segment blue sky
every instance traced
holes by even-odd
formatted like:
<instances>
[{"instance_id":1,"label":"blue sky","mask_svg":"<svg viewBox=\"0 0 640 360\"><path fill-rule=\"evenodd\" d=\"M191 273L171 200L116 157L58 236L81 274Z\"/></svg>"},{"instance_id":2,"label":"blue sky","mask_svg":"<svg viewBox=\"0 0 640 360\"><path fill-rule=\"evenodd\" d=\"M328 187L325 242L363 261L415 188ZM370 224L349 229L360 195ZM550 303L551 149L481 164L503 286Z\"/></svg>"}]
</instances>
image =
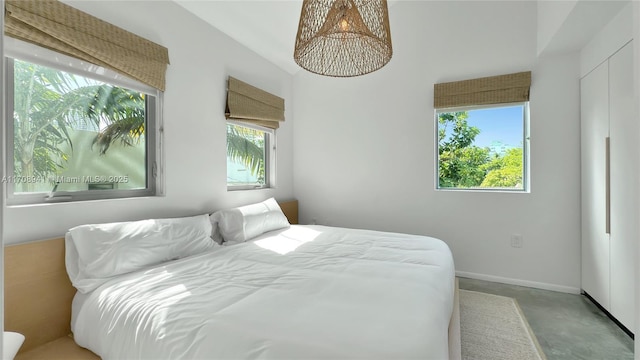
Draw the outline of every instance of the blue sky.
<instances>
[{"instance_id":1,"label":"blue sky","mask_svg":"<svg viewBox=\"0 0 640 360\"><path fill-rule=\"evenodd\" d=\"M481 147L486 147L490 145L492 141L500 141L508 145L516 147L521 146L523 137L523 120L522 113L523 109L521 105L504 107L474 110L468 111L469 116L467 120L469 125L477 127L482 130L475 140L475 145Z\"/></svg>"}]
</instances>

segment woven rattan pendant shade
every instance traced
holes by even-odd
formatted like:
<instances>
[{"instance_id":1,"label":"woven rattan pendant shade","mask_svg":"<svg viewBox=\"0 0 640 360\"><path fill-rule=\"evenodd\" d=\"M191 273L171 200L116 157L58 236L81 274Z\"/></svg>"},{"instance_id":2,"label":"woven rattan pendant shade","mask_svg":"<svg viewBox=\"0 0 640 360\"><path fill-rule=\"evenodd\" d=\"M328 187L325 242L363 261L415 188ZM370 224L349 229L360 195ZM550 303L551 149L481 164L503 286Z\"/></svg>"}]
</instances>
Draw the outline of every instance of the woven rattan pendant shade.
<instances>
[{"instance_id":1,"label":"woven rattan pendant shade","mask_svg":"<svg viewBox=\"0 0 640 360\"><path fill-rule=\"evenodd\" d=\"M389 24L387 0L304 0L303 3L294 52L294 60L303 68L311 72L326 76L343 77L357 76L376 71L388 63L392 56L392 48Z\"/></svg>"}]
</instances>

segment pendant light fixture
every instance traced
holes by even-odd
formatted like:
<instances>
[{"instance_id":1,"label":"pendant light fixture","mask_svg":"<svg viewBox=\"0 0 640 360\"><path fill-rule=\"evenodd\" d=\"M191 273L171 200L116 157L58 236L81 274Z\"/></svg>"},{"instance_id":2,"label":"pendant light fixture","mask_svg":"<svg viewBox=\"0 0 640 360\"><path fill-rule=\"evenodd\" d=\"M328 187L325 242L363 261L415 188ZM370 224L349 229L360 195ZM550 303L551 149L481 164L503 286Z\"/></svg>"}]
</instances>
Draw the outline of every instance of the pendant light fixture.
<instances>
[{"instance_id":1,"label":"pendant light fixture","mask_svg":"<svg viewBox=\"0 0 640 360\"><path fill-rule=\"evenodd\" d=\"M387 0L304 0L295 44L294 59L298 65L311 72L322 75L337 77L349 77L363 75L378 70L389 62L392 56L392 48L389 24Z\"/></svg>"}]
</instances>

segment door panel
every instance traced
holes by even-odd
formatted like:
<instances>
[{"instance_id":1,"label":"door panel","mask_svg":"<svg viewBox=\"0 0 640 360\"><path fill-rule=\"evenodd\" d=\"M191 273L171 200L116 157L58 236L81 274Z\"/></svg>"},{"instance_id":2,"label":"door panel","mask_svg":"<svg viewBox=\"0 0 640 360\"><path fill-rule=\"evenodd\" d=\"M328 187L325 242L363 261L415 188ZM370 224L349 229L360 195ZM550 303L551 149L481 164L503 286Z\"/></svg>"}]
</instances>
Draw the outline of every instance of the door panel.
<instances>
[{"instance_id":1,"label":"door panel","mask_svg":"<svg viewBox=\"0 0 640 360\"><path fill-rule=\"evenodd\" d=\"M640 184L638 160L640 153L638 146L638 138L640 127L634 114L633 51L633 44L629 43L609 59L610 132L611 166L611 224L610 247L611 314L633 332L635 330L635 262L636 246L639 234L638 188Z\"/></svg>"},{"instance_id":2,"label":"door panel","mask_svg":"<svg viewBox=\"0 0 640 360\"><path fill-rule=\"evenodd\" d=\"M581 80L581 165L582 225L582 288L605 308L610 310L610 286L609 237L606 233L605 227L606 221L606 162L605 151L606 139L609 135L608 76L608 65L606 61Z\"/></svg>"}]
</instances>

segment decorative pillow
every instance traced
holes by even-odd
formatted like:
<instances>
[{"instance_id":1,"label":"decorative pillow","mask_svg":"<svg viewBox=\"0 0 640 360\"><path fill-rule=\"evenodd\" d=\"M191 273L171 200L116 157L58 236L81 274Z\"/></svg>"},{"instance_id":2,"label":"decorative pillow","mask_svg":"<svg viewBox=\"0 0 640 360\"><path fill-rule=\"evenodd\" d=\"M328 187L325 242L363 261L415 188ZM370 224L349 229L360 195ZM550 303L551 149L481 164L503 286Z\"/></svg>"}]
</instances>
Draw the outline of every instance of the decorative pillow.
<instances>
[{"instance_id":1,"label":"decorative pillow","mask_svg":"<svg viewBox=\"0 0 640 360\"><path fill-rule=\"evenodd\" d=\"M211 215L211 219L212 223L216 224L224 241L225 245L238 243L246 241L256 237L266 232L283 228L289 227L290 225L286 217L273 197L260 203L229 209L221 210L216 212Z\"/></svg>"},{"instance_id":2,"label":"decorative pillow","mask_svg":"<svg viewBox=\"0 0 640 360\"><path fill-rule=\"evenodd\" d=\"M112 277L141 269L170 260L182 258L210 250L217 246L211 237L213 228L207 214L197 216L167 219L156 219L128 222L84 225L71 228L66 235L66 263L67 271L73 284L82 294L93 290Z\"/></svg>"}]
</instances>

